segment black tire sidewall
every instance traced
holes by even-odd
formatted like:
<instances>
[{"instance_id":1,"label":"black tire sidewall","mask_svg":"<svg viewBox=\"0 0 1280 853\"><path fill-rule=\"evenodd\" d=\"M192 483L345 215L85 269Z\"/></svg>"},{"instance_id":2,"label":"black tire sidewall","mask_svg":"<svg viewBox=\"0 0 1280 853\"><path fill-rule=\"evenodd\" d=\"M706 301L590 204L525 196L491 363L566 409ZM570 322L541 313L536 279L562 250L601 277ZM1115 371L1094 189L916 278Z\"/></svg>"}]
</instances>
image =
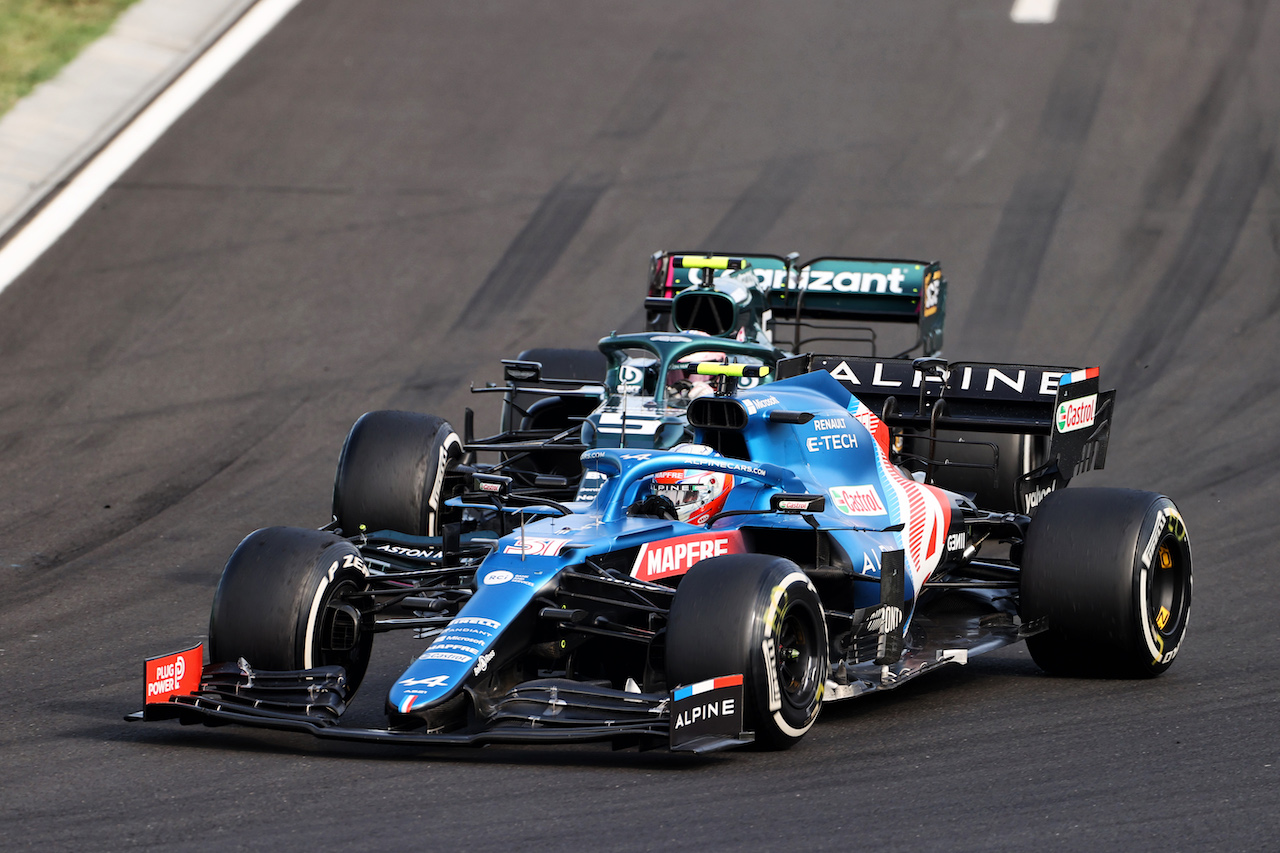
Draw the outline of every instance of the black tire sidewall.
<instances>
[{"instance_id":1,"label":"black tire sidewall","mask_svg":"<svg viewBox=\"0 0 1280 853\"><path fill-rule=\"evenodd\" d=\"M826 675L825 662L818 674L814 690L805 692L803 701L798 704L768 675L776 672L776 662L768 659L764 644L770 644L776 656L778 643L778 630L785 616L794 616L799 609L816 634L811 641L825 657L827 650L824 616L817 594L807 576L796 567L774 589L780 593L772 601L773 624L769 625L765 618L761 649L753 648L751 672L765 672L771 696L767 697L757 694L759 700L768 699L768 706L761 701L757 709L760 719L770 718L773 726L765 728L768 733L762 740L765 746L772 741L780 743L798 740L812 727L820 710Z\"/></svg>"},{"instance_id":2,"label":"black tire sidewall","mask_svg":"<svg viewBox=\"0 0 1280 853\"><path fill-rule=\"evenodd\" d=\"M1134 624L1142 649L1134 654L1131 666L1144 674L1159 675L1170 667L1180 650L1189 620L1193 578L1190 540L1181 514L1170 499L1162 496L1148 510L1143 520L1133 565L1133 588L1132 592ZM1173 627L1163 631L1155 624L1154 603L1147 598L1148 574L1159 571L1157 549L1162 542L1174 552L1174 566L1185 569L1185 586L1173 596L1177 604L1168 615Z\"/></svg>"}]
</instances>

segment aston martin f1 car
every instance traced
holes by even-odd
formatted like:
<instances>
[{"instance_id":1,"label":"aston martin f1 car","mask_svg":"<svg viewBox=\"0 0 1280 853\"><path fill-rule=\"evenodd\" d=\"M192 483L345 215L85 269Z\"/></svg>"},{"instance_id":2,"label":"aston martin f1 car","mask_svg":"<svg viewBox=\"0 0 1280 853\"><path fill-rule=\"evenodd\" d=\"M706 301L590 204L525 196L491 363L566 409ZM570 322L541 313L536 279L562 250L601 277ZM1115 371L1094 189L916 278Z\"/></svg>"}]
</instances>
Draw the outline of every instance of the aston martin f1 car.
<instances>
[{"instance_id":1,"label":"aston martin f1 car","mask_svg":"<svg viewBox=\"0 0 1280 853\"><path fill-rule=\"evenodd\" d=\"M710 376L698 373L697 365L712 362L737 366L736 383L743 390L769 383L776 361L820 341L835 342L857 354L875 356L892 339L897 357L940 354L947 287L938 264L923 261L822 257L800 265L796 255L707 255L661 252L651 258L646 332L610 335L599 342L597 351L535 348L503 363L505 383L472 388L473 392L503 395L500 433L477 438L472 411L465 412L461 440L468 459L511 475L515 493L567 501L578 495L582 482L581 452L592 448L615 447L668 449L693 437L685 416L689 401L710 392ZM891 331L903 326L915 326L913 339Z\"/></svg>"},{"instance_id":2,"label":"aston martin f1 car","mask_svg":"<svg viewBox=\"0 0 1280 853\"><path fill-rule=\"evenodd\" d=\"M334 495L334 523L321 530L266 528L248 535L227 561L211 609L207 666L200 647L147 661L146 703L136 719L261 726L336 738L434 745L606 741L618 746L701 752L748 744L784 749L801 740L825 704L894 688L926 673L1021 640L1044 671L1065 675L1151 677L1166 671L1181 649L1192 599L1192 554L1184 518L1168 497L1139 490L1067 487L1074 477L1105 464L1114 392L1100 390L1097 369L808 355L780 361L777 381L754 389L732 389L737 367L715 360L702 364L715 389L686 406L692 441L669 448L597 447L582 452L581 466L599 479L589 496L563 502L516 492L514 477L489 469L464 472L463 442L441 418L397 412L372 412L353 428L341 457ZM903 465L896 439L907 429L927 437L941 430L1017 431L1046 437L1049 457L1022 485L1035 499L1028 514L988 510ZM387 689L384 728L344 726L343 713L363 678L376 635L410 630L423 644L421 653ZM428 515L439 533L419 532Z\"/></svg>"}]
</instances>

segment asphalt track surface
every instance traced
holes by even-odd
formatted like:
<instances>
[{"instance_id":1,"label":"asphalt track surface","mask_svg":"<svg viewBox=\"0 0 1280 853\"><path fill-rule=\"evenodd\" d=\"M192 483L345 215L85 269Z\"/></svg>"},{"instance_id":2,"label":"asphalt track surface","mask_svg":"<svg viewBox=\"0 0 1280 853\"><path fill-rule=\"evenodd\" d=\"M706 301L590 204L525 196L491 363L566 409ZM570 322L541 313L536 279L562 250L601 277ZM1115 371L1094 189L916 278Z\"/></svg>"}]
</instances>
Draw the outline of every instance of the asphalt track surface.
<instances>
[{"instance_id":1,"label":"asphalt track surface","mask_svg":"<svg viewBox=\"0 0 1280 853\"><path fill-rule=\"evenodd\" d=\"M179 123L42 259L0 297L0 849L222 848L611 849L1276 849L1280 822L1280 628L1276 591L1280 308L1280 4L1254 0L1064 0L1053 25L1012 25L1008 0L821 2L470 3L306 0ZM458 418L465 404L493 414L467 381L499 378L496 359L533 345L587 346L612 329L639 329L647 257L656 248L697 248L940 258L949 277L947 356L1101 366L1120 393L1108 468L1088 480L1166 492L1180 502L1193 536L1197 570L1191 634L1167 675L1145 682L1049 679L1018 648L868 700L830 707L802 745L786 754L729 753L696 762L599 748L440 751L326 744L299 735L120 721L141 702L141 659L201 639L221 564L240 538L259 525L325 523L337 450L352 420L370 408L412 408ZM414 648L392 642L380 649L369 682L391 678ZM371 689L353 714L376 723L381 698Z\"/></svg>"}]
</instances>

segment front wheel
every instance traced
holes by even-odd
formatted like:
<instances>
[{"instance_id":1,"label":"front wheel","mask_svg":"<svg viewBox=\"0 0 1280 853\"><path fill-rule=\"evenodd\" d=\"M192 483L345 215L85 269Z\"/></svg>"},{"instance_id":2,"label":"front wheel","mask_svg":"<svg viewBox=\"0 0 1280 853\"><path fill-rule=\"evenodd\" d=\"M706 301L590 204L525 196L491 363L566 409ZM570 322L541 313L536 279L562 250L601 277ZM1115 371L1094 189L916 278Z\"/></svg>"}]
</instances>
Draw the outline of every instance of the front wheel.
<instances>
[{"instance_id":1,"label":"front wheel","mask_svg":"<svg viewBox=\"0 0 1280 853\"><path fill-rule=\"evenodd\" d=\"M345 668L349 688L354 694L369 664L373 640L364 611L369 599L356 594L367 589L367 569L354 545L338 536L316 530L277 527L258 530L244 539L232 554L224 568L212 605L209 633L210 659L214 662L234 662L242 658L257 670L290 671L337 665Z\"/></svg>"},{"instance_id":2,"label":"front wheel","mask_svg":"<svg viewBox=\"0 0 1280 853\"><path fill-rule=\"evenodd\" d=\"M1021 571L1021 614L1024 624L1043 619L1048 629L1026 640L1035 663L1051 674L1114 677L1153 677L1167 670L1180 650L1188 622L1192 590L1192 557L1187 528L1170 498L1148 492L1106 488L1080 488L1053 492L1041 504L1027 532Z\"/></svg>"},{"instance_id":3,"label":"front wheel","mask_svg":"<svg viewBox=\"0 0 1280 853\"><path fill-rule=\"evenodd\" d=\"M808 577L792 561L768 555L729 555L707 559L695 565L681 581L670 611L666 638L667 684L673 687L725 675L744 675L744 726L755 731L757 745L770 749L785 749L797 743L815 722L819 711L828 668L826 625L818 595Z\"/></svg>"}]
</instances>

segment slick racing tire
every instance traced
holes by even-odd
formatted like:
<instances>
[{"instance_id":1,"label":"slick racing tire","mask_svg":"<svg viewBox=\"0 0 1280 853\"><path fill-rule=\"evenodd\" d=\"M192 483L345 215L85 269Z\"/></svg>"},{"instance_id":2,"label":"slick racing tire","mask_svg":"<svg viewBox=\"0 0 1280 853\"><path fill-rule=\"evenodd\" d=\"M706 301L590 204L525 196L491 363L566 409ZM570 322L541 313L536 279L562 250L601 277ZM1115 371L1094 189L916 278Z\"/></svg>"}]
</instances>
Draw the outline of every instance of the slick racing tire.
<instances>
[{"instance_id":1,"label":"slick racing tire","mask_svg":"<svg viewBox=\"0 0 1280 853\"><path fill-rule=\"evenodd\" d=\"M754 731L757 745L767 749L786 749L798 742L817 720L828 669L827 638L824 614L817 593L807 576L792 561L769 555L729 555L707 559L695 565L681 581L671 607L666 636L667 684L672 688L720 676L742 673L744 690L744 726Z\"/></svg>"},{"instance_id":2,"label":"slick racing tire","mask_svg":"<svg viewBox=\"0 0 1280 853\"><path fill-rule=\"evenodd\" d=\"M214 662L235 662L242 658L257 670L290 671L337 665L345 668L350 692L354 692L366 672L374 639L368 624L367 599L351 595L367 588L367 570L355 546L338 536L315 530L275 527L258 530L243 540L226 563L213 601L209 631L210 659Z\"/></svg>"},{"instance_id":3,"label":"slick racing tire","mask_svg":"<svg viewBox=\"0 0 1280 853\"><path fill-rule=\"evenodd\" d=\"M1027 532L1021 568L1020 614L1024 624L1044 619L1048 629L1027 639L1033 661L1050 674L1098 677L1154 677L1169 668L1180 649L1187 626L1192 594L1192 553L1186 527L1174 503L1166 497L1149 492L1104 488L1073 488L1052 493L1043 500Z\"/></svg>"},{"instance_id":4,"label":"slick racing tire","mask_svg":"<svg viewBox=\"0 0 1280 853\"><path fill-rule=\"evenodd\" d=\"M372 411L359 418L350 430L341 452L334 484L333 513L339 529L348 536L380 530L391 530L417 536L440 536L442 524L452 512L444 506L446 477L463 454L462 442L448 422L436 416L400 411Z\"/></svg>"}]
</instances>

